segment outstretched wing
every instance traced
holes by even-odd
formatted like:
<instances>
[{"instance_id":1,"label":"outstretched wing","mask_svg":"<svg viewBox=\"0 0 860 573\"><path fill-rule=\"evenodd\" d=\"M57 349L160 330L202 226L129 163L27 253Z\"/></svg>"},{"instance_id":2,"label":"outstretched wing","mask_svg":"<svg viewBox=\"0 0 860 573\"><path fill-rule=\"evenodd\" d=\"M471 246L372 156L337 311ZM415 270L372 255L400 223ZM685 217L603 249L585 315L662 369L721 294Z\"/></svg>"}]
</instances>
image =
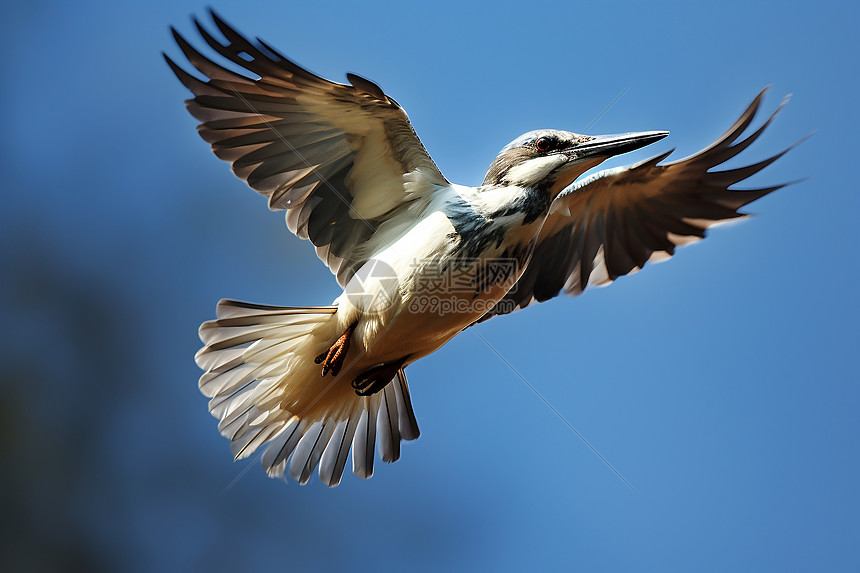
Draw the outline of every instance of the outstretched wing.
<instances>
[{"instance_id":1,"label":"outstretched wing","mask_svg":"<svg viewBox=\"0 0 860 573\"><path fill-rule=\"evenodd\" d=\"M351 86L330 82L301 68L260 40L252 44L212 12L213 20L226 41L224 45L195 20L198 31L209 46L226 59L257 76L257 80L225 69L201 54L173 29L174 38L191 65L206 78L206 82L184 71L165 55L167 62L182 83L196 95L185 103L193 116L202 122L197 129L218 157L231 163L235 174L268 199L271 210L285 210L289 230L314 244L319 257L326 263L343 286L375 250L395 239L404 222L391 220L410 218L406 206L429 195L435 186L448 184L416 135L403 109L371 81L347 73Z\"/></svg>"},{"instance_id":2,"label":"outstretched wing","mask_svg":"<svg viewBox=\"0 0 860 573\"><path fill-rule=\"evenodd\" d=\"M539 236L533 256L522 276L505 298L481 320L553 298L562 291L573 296L580 294L589 285L606 285L619 277L639 271L647 262L665 260L673 255L676 248L705 238L707 229L716 224L746 216L738 209L785 185L745 190L729 189L735 184L762 170L786 153L790 148L768 159L745 167L718 171L711 170L736 156L757 139L787 102L788 97L764 124L747 137L735 143L752 122L765 92L763 91L754 100L733 126L714 143L690 157L660 165L672 150L632 166L604 170L571 185L556 198Z\"/></svg>"}]
</instances>

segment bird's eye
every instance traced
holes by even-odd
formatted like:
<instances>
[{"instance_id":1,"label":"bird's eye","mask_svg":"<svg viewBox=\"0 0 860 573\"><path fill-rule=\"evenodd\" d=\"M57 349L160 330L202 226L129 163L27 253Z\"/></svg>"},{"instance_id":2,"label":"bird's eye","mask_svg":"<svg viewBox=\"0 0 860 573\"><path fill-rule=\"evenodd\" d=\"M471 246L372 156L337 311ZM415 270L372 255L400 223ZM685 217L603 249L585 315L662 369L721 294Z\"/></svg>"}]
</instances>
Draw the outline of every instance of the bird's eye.
<instances>
[{"instance_id":1,"label":"bird's eye","mask_svg":"<svg viewBox=\"0 0 860 573\"><path fill-rule=\"evenodd\" d=\"M549 150L552 146L552 140L547 137L539 137L535 142L535 146L538 151L545 152Z\"/></svg>"}]
</instances>

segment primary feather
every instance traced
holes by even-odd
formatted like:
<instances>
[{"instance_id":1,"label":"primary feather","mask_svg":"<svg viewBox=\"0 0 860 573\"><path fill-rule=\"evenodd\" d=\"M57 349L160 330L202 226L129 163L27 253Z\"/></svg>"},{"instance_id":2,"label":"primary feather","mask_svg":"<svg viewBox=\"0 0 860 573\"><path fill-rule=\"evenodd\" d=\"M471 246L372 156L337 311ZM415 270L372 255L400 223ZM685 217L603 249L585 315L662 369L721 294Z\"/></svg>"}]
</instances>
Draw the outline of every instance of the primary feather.
<instances>
[{"instance_id":1,"label":"primary feather","mask_svg":"<svg viewBox=\"0 0 860 573\"><path fill-rule=\"evenodd\" d=\"M343 287L376 248L367 246L384 222L406 215L407 204L425 197L428 186L405 184L417 178L435 186L448 183L420 142L402 108L371 81L349 73L350 86L331 82L306 71L259 40L256 44L244 38L213 12L213 19L226 40L223 44L195 19L199 33L214 51L258 78L244 76L221 67L193 48L175 29L172 34L191 65L207 79L201 80L185 71L165 55L168 64L195 97L186 102L190 113L201 122L197 132L210 144L216 156L231 163L235 174L268 199L272 210L286 210L287 227L300 238L310 240ZM374 246L390 242L397 237L377 237Z\"/></svg>"}]
</instances>

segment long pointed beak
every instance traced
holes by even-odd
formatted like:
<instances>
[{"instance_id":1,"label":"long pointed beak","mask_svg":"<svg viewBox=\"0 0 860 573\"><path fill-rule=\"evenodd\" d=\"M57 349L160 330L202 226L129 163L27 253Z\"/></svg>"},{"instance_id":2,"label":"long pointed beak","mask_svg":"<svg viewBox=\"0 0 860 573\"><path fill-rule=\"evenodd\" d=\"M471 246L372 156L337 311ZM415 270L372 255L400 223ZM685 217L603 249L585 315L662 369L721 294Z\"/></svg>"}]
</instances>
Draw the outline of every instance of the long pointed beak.
<instances>
[{"instance_id":1,"label":"long pointed beak","mask_svg":"<svg viewBox=\"0 0 860 573\"><path fill-rule=\"evenodd\" d=\"M606 158L635 150L660 140L669 135L669 131L649 131L620 134L596 136L566 151L570 158L577 161L594 158Z\"/></svg>"}]
</instances>

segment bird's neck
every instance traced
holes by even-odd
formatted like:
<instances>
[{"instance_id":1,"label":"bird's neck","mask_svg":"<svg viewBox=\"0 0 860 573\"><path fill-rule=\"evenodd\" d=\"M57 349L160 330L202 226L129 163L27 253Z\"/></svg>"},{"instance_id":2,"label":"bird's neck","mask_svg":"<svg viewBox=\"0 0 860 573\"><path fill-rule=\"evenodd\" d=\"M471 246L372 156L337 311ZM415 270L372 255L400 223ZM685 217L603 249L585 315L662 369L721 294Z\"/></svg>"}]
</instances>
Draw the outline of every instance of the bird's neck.
<instances>
[{"instance_id":1,"label":"bird's neck","mask_svg":"<svg viewBox=\"0 0 860 573\"><path fill-rule=\"evenodd\" d=\"M468 259L481 259L489 257L508 257L520 260L523 265L530 255L537 236L549 210L551 199L548 191L514 186L487 186L479 188L459 188L455 197L447 204L446 213L455 229L459 245L457 249L459 256Z\"/></svg>"},{"instance_id":2,"label":"bird's neck","mask_svg":"<svg viewBox=\"0 0 860 573\"><path fill-rule=\"evenodd\" d=\"M474 189L470 195L464 197L477 212L487 219L494 220L510 225L529 226L535 222L544 218L548 213L551 201L549 190L533 187L509 186L485 186Z\"/></svg>"}]
</instances>

